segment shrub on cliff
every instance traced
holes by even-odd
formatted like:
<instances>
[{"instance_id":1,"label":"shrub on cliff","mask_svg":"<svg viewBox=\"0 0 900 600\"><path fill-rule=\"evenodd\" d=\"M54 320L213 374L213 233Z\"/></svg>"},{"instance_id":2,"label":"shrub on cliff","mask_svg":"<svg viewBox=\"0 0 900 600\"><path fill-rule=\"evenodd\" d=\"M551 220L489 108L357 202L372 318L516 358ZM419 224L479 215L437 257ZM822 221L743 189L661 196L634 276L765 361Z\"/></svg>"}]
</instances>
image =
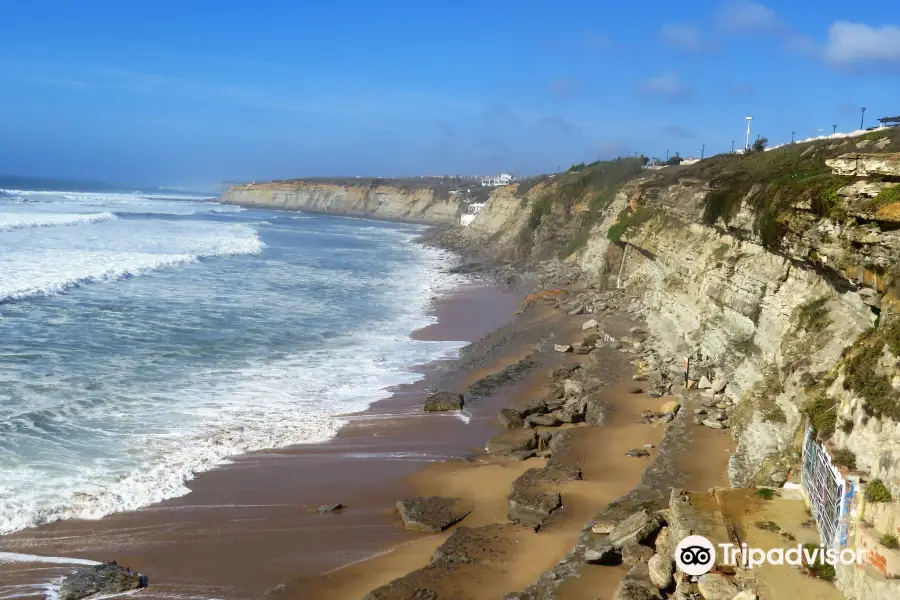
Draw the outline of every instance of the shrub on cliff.
<instances>
[{"instance_id":1,"label":"shrub on cliff","mask_svg":"<svg viewBox=\"0 0 900 600\"><path fill-rule=\"evenodd\" d=\"M865 491L865 497L867 501L880 503L889 502L892 500L892 495L883 482L879 479L875 479L867 484Z\"/></svg>"},{"instance_id":2,"label":"shrub on cliff","mask_svg":"<svg viewBox=\"0 0 900 600\"><path fill-rule=\"evenodd\" d=\"M768 138L763 137L759 136L754 142L751 147L751 152L762 152L766 149L768 142Z\"/></svg>"}]
</instances>

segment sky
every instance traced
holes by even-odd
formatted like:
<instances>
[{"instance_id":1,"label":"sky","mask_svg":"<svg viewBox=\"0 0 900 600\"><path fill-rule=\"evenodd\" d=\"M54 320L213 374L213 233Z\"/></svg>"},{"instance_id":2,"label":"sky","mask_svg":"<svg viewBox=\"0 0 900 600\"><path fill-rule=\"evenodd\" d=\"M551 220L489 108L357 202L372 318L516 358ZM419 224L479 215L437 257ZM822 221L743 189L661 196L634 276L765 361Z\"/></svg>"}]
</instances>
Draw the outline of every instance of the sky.
<instances>
[{"instance_id":1,"label":"sky","mask_svg":"<svg viewBox=\"0 0 900 600\"><path fill-rule=\"evenodd\" d=\"M0 174L95 179L124 183L196 186L220 182L311 176L392 176L510 172L521 176L568 168L569 164L640 153L651 156L713 154L743 145L747 116L753 116L753 136L764 135L773 144L831 132L857 129L864 106L867 127L880 117L900 115L900 16L893 1L848 2L841 0L658 2L457 0L453 2L261 0L169 1L38 0L0 4Z\"/></svg>"}]
</instances>

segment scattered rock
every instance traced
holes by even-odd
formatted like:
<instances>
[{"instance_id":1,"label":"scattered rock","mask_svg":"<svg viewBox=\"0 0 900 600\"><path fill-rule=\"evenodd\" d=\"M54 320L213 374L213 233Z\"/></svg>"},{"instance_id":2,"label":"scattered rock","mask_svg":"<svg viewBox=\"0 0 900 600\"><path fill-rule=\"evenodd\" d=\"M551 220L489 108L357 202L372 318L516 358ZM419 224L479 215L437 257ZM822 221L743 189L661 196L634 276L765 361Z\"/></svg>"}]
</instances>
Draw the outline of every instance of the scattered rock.
<instances>
[{"instance_id":1,"label":"scattered rock","mask_svg":"<svg viewBox=\"0 0 900 600\"><path fill-rule=\"evenodd\" d=\"M526 425L529 424L533 427L535 426L548 427L557 427L562 424L562 420L554 413L543 415L533 415L528 417L525 421Z\"/></svg>"},{"instance_id":2,"label":"scattered rock","mask_svg":"<svg viewBox=\"0 0 900 600\"><path fill-rule=\"evenodd\" d=\"M586 330L595 329L598 327L598 323L595 319L591 319L586 322L582 325L582 330Z\"/></svg>"},{"instance_id":3,"label":"scattered rock","mask_svg":"<svg viewBox=\"0 0 900 600\"><path fill-rule=\"evenodd\" d=\"M667 526L661 528L656 538L655 547L657 553L665 557L672 556L673 554L674 548L669 548L669 544L671 539L670 528Z\"/></svg>"},{"instance_id":4,"label":"scattered rock","mask_svg":"<svg viewBox=\"0 0 900 600\"><path fill-rule=\"evenodd\" d=\"M337 504L333 504L323 505L319 506L317 510L318 514L324 514L336 511L345 508L344 504L339 503Z\"/></svg>"},{"instance_id":5,"label":"scattered rock","mask_svg":"<svg viewBox=\"0 0 900 600\"><path fill-rule=\"evenodd\" d=\"M648 567L650 580L658 589L665 590L670 588L673 584L674 562L666 555L655 554L648 560Z\"/></svg>"},{"instance_id":6,"label":"scattered rock","mask_svg":"<svg viewBox=\"0 0 900 600\"><path fill-rule=\"evenodd\" d=\"M651 514L646 510L641 510L631 515L618 524L610 533L609 542L616 547L620 548L625 544L631 541L641 544L647 541L658 533L664 523L661 517L657 514Z\"/></svg>"},{"instance_id":7,"label":"scattered rock","mask_svg":"<svg viewBox=\"0 0 900 600\"><path fill-rule=\"evenodd\" d=\"M554 344L554 350L558 352L564 353L571 352L573 349L571 345Z\"/></svg>"},{"instance_id":8,"label":"scattered rock","mask_svg":"<svg viewBox=\"0 0 900 600\"><path fill-rule=\"evenodd\" d=\"M632 380L635 381L646 381L647 379L648 378L644 375L640 374L636 374L632 376Z\"/></svg>"},{"instance_id":9,"label":"scattered rock","mask_svg":"<svg viewBox=\"0 0 900 600\"><path fill-rule=\"evenodd\" d=\"M505 408L500 410L498 415L498 419L505 429L519 429L523 427L524 419L520 412L510 408Z\"/></svg>"},{"instance_id":10,"label":"scattered rock","mask_svg":"<svg viewBox=\"0 0 900 600\"><path fill-rule=\"evenodd\" d=\"M510 458L517 461L523 461L532 458L536 456L536 452L533 450L527 450L523 451L516 451L509 454Z\"/></svg>"},{"instance_id":11,"label":"scattered rock","mask_svg":"<svg viewBox=\"0 0 900 600\"><path fill-rule=\"evenodd\" d=\"M594 524L591 528L592 532L597 534L606 535L610 534L616 527L617 523L613 521L601 521Z\"/></svg>"},{"instance_id":12,"label":"scattered rock","mask_svg":"<svg viewBox=\"0 0 900 600\"><path fill-rule=\"evenodd\" d=\"M715 378L711 385L711 389L714 394L718 394L723 392L727 385L727 383L723 378Z\"/></svg>"},{"instance_id":13,"label":"scattered rock","mask_svg":"<svg viewBox=\"0 0 900 600\"><path fill-rule=\"evenodd\" d=\"M563 382L563 388L564 394L566 398L581 397L584 393L584 385L580 382L568 379Z\"/></svg>"},{"instance_id":14,"label":"scattered rock","mask_svg":"<svg viewBox=\"0 0 900 600\"><path fill-rule=\"evenodd\" d=\"M427 412L457 411L462 410L464 403L462 395L457 393L442 391L431 395L425 400L424 409Z\"/></svg>"},{"instance_id":15,"label":"scattered rock","mask_svg":"<svg viewBox=\"0 0 900 600\"><path fill-rule=\"evenodd\" d=\"M112 562L81 568L74 573L66 577L60 587L59 596L60 600L78 600L96 594L118 594L148 586L146 576L137 573L128 568L120 566L114 561Z\"/></svg>"},{"instance_id":16,"label":"scattered rock","mask_svg":"<svg viewBox=\"0 0 900 600\"><path fill-rule=\"evenodd\" d=\"M629 542L622 546L621 551L623 562L628 565L635 565L641 563L646 563L656 553L653 549L635 542Z\"/></svg>"},{"instance_id":17,"label":"scattered rock","mask_svg":"<svg viewBox=\"0 0 900 600\"><path fill-rule=\"evenodd\" d=\"M486 452L494 454L507 454L517 451L533 450L537 448L537 434L532 430L523 430L512 430L496 434L486 443Z\"/></svg>"},{"instance_id":18,"label":"scattered rock","mask_svg":"<svg viewBox=\"0 0 900 600\"><path fill-rule=\"evenodd\" d=\"M646 457L651 455L647 450L643 449L638 449L637 448L626 451L625 455L631 457Z\"/></svg>"},{"instance_id":19,"label":"scattered rock","mask_svg":"<svg viewBox=\"0 0 900 600\"><path fill-rule=\"evenodd\" d=\"M660 600L662 597L659 591L650 580L648 567L645 563L641 563L631 568L621 581L613 595L611 600Z\"/></svg>"},{"instance_id":20,"label":"scattered rock","mask_svg":"<svg viewBox=\"0 0 900 600\"><path fill-rule=\"evenodd\" d=\"M652 398L658 398L662 397L663 394L660 392L655 390L651 390L646 393L647 397Z\"/></svg>"},{"instance_id":21,"label":"scattered rock","mask_svg":"<svg viewBox=\"0 0 900 600\"><path fill-rule=\"evenodd\" d=\"M680 406L679 402L674 400L665 403L660 407L659 412L663 414L675 414L679 411Z\"/></svg>"},{"instance_id":22,"label":"scattered rock","mask_svg":"<svg viewBox=\"0 0 900 600\"><path fill-rule=\"evenodd\" d=\"M710 389L712 385L708 378L704 374L700 379L696 387L701 390L705 390Z\"/></svg>"},{"instance_id":23,"label":"scattered rock","mask_svg":"<svg viewBox=\"0 0 900 600\"><path fill-rule=\"evenodd\" d=\"M721 574L715 573L708 573L700 577L698 583L698 587L701 594L705 600L732 600L739 590L731 581Z\"/></svg>"},{"instance_id":24,"label":"scattered rock","mask_svg":"<svg viewBox=\"0 0 900 600\"><path fill-rule=\"evenodd\" d=\"M569 315L574 316L580 315L584 313L586 309L582 306L578 306L568 312Z\"/></svg>"},{"instance_id":25,"label":"scattered rock","mask_svg":"<svg viewBox=\"0 0 900 600\"><path fill-rule=\"evenodd\" d=\"M724 429L725 427L723 423L717 420L711 419L706 419L701 421L701 424L707 427L715 429Z\"/></svg>"},{"instance_id":26,"label":"scattered rock","mask_svg":"<svg viewBox=\"0 0 900 600\"><path fill-rule=\"evenodd\" d=\"M594 349L593 345L586 345L577 343L572 345L573 353L580 355L585 355L590 353Z\"/></svg>"},{"instance_id":27,"label":"scattered rock","mask_svg":"<svg viewBox=\"0 0 900 600\"><path fill-rule=\"evenodd\" d=\"M632 394L639 394L643 393L643 389L641 387L636 386L632 388L628 391Z\"/></svg>"},{"instance_id":28,"label":"scattered rock","mask_svg":"<svg viewBox=\"0 0 900 600\"><path fill-rule=\"evenodd\" d=\"M609 566L614 566L622 563L622 558L618 551L612 546L607 544L594 549L589 549L585 551L584 558L585 562L589 564L593 564Z\"/></svg>"},{"instance_id":29,"label":"scattered rock","mask_svg":"<svg viewBox=\"0 0 900 600\"><path fill-rule=\"evenodd\" d=\"M733 597L731 600L758 600L758 596L754 591L750 590L744 590Z\"/></svg>"},{"instance_id":30,"label":"scattered rock","mask_svg":"<svg viewBox=\"0 0 900 600\"><path fill-rule=\"evenodd\" d=\"M781 486L787 481L787 477L784 472L777 472L770 474L770 480L777 485Z\"/></svg>"},{"instance_id":31,"label":"scattered rock","mask_svg":"<svg viewBox=\"0 0 900 600\"><path fill-rule=\"evenodd\" d=\"M545 400L539 399L531 399L517 404L516 408L523 418L533 414L544 414L549 410Z\"/></svg>"},{"instance_id":32,"label":"scattered rock","mask_svg":"<svg viewBox=\"0 0 900 600\"><path fill-rule=\"evenodd\" d=\"M699 415L705 415L707 414L707 410L703 408L697 408L699 409L694 409L694 414Z\"/></svg>"},{"instance_id":33,"label":"scattered rock","mask_svg":"<svg viewBox=\"0 0 900 600\"><path fill-rule=\"evenodd\" d=\"M448 498L432 496L398 501L396 506L399 513L404 522L404 526L408 529L432 533L436 533L444 530L463 519L471 513L472 508L466 503L454 498Z\"/></svg>"}]
</instances>

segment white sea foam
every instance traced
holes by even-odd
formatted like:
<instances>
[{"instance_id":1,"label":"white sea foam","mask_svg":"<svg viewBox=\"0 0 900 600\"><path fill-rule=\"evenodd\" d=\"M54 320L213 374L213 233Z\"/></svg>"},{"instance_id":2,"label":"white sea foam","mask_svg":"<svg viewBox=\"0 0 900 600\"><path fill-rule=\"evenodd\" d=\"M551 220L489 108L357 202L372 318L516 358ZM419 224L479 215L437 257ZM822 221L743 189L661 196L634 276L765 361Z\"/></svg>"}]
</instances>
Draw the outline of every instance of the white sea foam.
<instances>
[{"instance_id":1,"label":"white sea foam","mask_svg":"<svg viewBox=\"0 0 900 600\"><path fill-rule=\"evenodd\" d=\"M72 564L75 565L85 565L89 566L101 564L101 562L84 559L65 557L57 557L33 555L8 552L0 552L0 563L40 563L66 565Z\"/></svg>"},{"instance_id":2,"label":"white sea foam","mask_svg":"<svg viewBox=\"0 0 900 600\"><path fill-rule=\"evenodd\" d=\"M116 218L114 214L107 212L89 214L49 213L36 215L23 213L0 212L0 232L21 229L60 226L68 226L88 224L111 220Z\"/></svg>"},{"instance_id":3,"label":"white sea foam","mask_svg":"<svg viewBox=\"0 0 900 600\"><path fill-rule=\"evenodd\" d=\"M96 232L60 233L52 230L36 239L23 230L5 231L3 241L10 245L0 253L0 302L64 293L71 288L90 283L114 281L122 278L143 275L169 267L194 262L207 258L259 253L263 246L255 230L244 225L172 224L152 224L138 231L130 223Z\"/></svg>"},{"instance_id":4,"label":"white sea foam","mask_svg":"<svg viewBox=\"0 0 900 600\"><path fill-rule=\"evenodd\" d=\"M340 321L326 343L308 344L275 360L249 360L241 366L186 367L164 379L143 384L135 377L154 366L144 358L124 357L93 364L105 390L96 397L82 394L33 392L33 385L66 391L64 379L17 380L15 370L0 373L0 385L29 396L29 404L17 410L0 406L0 420L12 424L23 437L44 440L35 450L11 438L0 444L0 465L6 452L38 452L30 462L4 469L4 486L12 493L0 499L0 534L65 518L99 518L110 513L135 509L188 493L187 483L198 473L228 462L230 457L252 450L330 439L345 421L339 415L360 410L388 394L389 387L420 379L410 366L455 355L463 343L410 340L408 332L434 322L428 311L430 298L462 280L442 272L453 255L436 249L406 246L418 231L359 226L356 222L336 229L355 239L381 244L387 256L403 247L402 259L388 275L366 280L359 266L372 258L364 251L341 258L340 268L317 263L301 254L298 263L265 262L266 286L302 286L283 297L301 296L284 311L302 310L305 316L323 322L338 303L377 287L387 318L369 322ZM247 225L177 221L136 223L121 219L77 236L52 228L40 231L46 247L66 243L65 254L38 246L0 252L0 295L53 293L71 282L104 280L213 256L259 253L262 245L255 230ZM236 272L232 280L192 278L190 288L167 288L175 279L141 287L162 301L176 294L206 314L209 296L224 294L230 305L253 311L261 298ZM33 353L45 351L42 346L19 357L4 357L45 366L58 359L51 349L44 358ZM116 330L119 337L140 341L151 333ZM4 261L17 268L16 277L5 279ZM26 231L5 232L27 245ZM194 328L189 314L177 323L181 329ZM397 456L397 460L431 460L427 457ZM169 343L165 333L152 332L165 344ZM325 256L344 256L340 247ZM198 333L214 330L214 325L205 325ZM99 332L85 331L88 340Z\"/></svg>"}]
</instances>

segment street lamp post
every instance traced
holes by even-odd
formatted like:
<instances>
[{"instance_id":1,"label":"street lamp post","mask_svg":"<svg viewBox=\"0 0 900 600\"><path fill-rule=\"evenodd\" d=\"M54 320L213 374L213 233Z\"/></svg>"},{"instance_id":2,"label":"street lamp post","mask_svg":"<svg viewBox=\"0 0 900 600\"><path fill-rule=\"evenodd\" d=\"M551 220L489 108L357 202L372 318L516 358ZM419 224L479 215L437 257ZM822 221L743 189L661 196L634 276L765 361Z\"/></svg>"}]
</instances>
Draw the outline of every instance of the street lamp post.
<instances>
[{"instance_id":1,"label":"street lamp post","mask_svg":"<svg viewBox=\"0 0 900 600\"><path fill-rule=\"evenodd\" d=\"M791 142L793 144L795 140L795 135L796 131L792 131L792 135Z\"/></svg>"},{"instance_id":2,"label":"street lamp post","mask_svg":"<svg viewBox=\"0 0 900 600\"><path fill-rule=\"evenodd\" d=\"M836 129L837 125L835 123L833 126L833 135L836 134Z\"/></svg>"},{"instance_id":3,"label":"street lamp post","mask_svg":"<svg viewBox=\"0 0 900 600\"><path fill-rule=\"evenodd\" d=\"M701 149L701 161L704 157L705 151L705 144L702 144Z\"/></svg>"},{"instance_id":4,"label":"street lamp post","mask_svg":"<svg viewBox=\"0 0 900 600\"><path fill-rule=\"evenodd\" d=\"M734 139L732 142L731 152L732 154L734 153L735 141Z\"/></svg>"},{"instance_id":5,"label":"street lamp post","mask_svg":"<svg viewBox=\"0 0 900 600\"><path fill-rule=\"evenodd\" d=\"M751 130L751 123L752 119L751 115L746 117L747 124L746 139L745 146L745 150L749 150L750 146L750 142L749 142Z\"/></svg>"},{"instance_id":6,"label":"street lamp post","mask_svg":"<svg viewBox=\"0 0 900 600\"><path fill-rule=\"evenodd\" d=\"M666 161L668 161L669 157L669 151L667 148L666 153Z\"/></svg>"},{"instance_id":7,"label":"street lamp post","mask_svg":"<svg viewBox=\"0 0 900 600\"><path fill-rule=\"evenodd\" d=\"M864 116L866 109L866 107L862 107L861 110L862 114L861 115L860 130L864 129Z\"/></svg>"}]
</instances>

